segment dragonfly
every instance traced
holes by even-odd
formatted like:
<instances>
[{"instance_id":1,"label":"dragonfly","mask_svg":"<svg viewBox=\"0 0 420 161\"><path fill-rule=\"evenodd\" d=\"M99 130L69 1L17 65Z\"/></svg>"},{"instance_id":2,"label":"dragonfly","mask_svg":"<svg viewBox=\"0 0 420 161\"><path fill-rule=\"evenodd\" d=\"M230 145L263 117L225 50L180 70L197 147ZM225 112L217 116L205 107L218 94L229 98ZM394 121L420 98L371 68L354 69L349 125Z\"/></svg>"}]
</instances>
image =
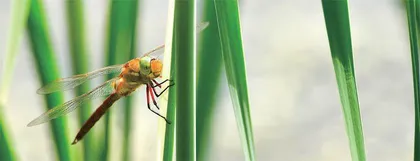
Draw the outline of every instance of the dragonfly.
<instances>
[{"instance_id":1,"label":"dragonfly","mask_svg":"<svg viewBox=\"0 0 420 161\"><path fill-rule=\"evenodd\" d=\"M73 111L85 102L101 97L108 96L83 125L77 134L72 144L73 145L80 141L116 101L131 94L142 85L146 85L146 94L147 106L149 110L161 118L165 120L168 125L172 123L158 112L151 108L151 101L159 111L159 107L155 98L159 97L172 86L175 85L172 80L166 79L161 82L156 81L163 76L161 76L163 65L162 61L155 57L162 55L165 44L164 44L157 47L137 58L132 59L125 63L101 68L94 71L65 78L61 78L43 86L37 90L37 94L46 94L73 89L89 80L105 75L110 74L119 73L119 75L106 81L92 90L49 110L39 116L30 122L27 126L29 127L39 125L65 115ZM196 29L198 34L210 24L207 22L201 22ZM159 92L156 91L156 88L162 88L162 84L169 82L169 85Z\"/></svg>"}]
</instances>

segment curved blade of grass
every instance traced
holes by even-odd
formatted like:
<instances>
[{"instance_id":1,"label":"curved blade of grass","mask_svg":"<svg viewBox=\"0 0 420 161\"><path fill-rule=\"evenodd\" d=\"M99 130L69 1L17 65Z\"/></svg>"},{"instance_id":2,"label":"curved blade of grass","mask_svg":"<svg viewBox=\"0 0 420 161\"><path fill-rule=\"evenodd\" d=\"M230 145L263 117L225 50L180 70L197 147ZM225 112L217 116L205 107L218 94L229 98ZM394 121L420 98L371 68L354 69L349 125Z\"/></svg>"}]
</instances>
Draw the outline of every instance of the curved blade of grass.
<instances>
[{"instance_id":1,"label":"curved blade of grass","mask_svg":"<svg viewBox=\"0 0 420 161\"><path fill-rule=\"evenodd\" d=\"M208 146L211 138L210 137L211 121L213 117L216 98L222 66L222 54L221 45L215 10L214 1L209 0L204 2L203 21L208 21L211 25L202 34L199 38L200 40L198 47L197 78L197 90L196 92L197 96L196 100L197 116L197 126L196 124L197 132L197 160L202 161L206 160L208 151L209 150Z\"/></svg>"},{"instance_id":2,"label":"curved blade of grass","mask_svg":"<svg viewBox=\"0 0 420 161\"><path fill-rule=\"evenodd\" d=\"M176 93L177 87L173 85L167 93L168 94L167 109L166 115L167 119L172 121L172 125L166 125L165 129L165 133L163 159L165 161L172 161L174 156L175 131L176 123ZM176 65L175 58L176 57L171 57L170 77L169 78L173 80L174 80L175 71L174 69ZM160 120L161 122L166 124L167 123L163 121L165 120Z\"/></svg>"},{"instance_id":3,"label":"curved blade of grass","mask_svg":"<svg viewBox=\"0 0 420 161\"><path fill-rule=\"evenodd\" d=\"M238 0L214 0L216 12L217 22L219 29L219 33L221 44L222 53L224 61L229 87L237 124L239 131L246 160L251 161L255 161L255 149L253 137L252 123L251 118L246 77L246 72L240 25Z\"/></svg>"},{"instance_id":4,"label":"curved blade of grass","mask_svg":"<svg viewBox=\"0 0 420 161\"><path fill-rule=\"evenodd\" d=\"M7 99L15 65L15 60L18 53L17 51L22 38L22 34L26 26L29 10L30 0L19 0L15 1L12 1L12 7L10 23L8 30L8 33L5 56L2 61L3 67L1 76L0 95L0 160L7 160L12 161L16 159L16 155L15 150L11 145L13 145L12 140L8 131L6 119L2 110L6 105Z\"/></svg>"},{"instance_id":5,"label":"curved blade of grass","mask_svg":"<svg viewBox=\"0 0 420 161\"><path fill-rule=\"evenodd\" d=\"M419 44L418 38L420 37L418 29L419 29L420 25L420 15L418 9L419 7L420 9L420 1L416 0L410 1L406 1L404 0L407 11L409 30L410 35L411 51L412 58L413 74L413 78L415 97L415 125L414 156L414 160L416 161L420 160L420 114L420 106L419 81L419 71L418 50L418 45L416 46L411 45L414 44ZM412 26L414 25L412 21L414 16L416 17L416 26ZM411 34L417 35L417 38L411 38ZM417 33L412 33L410 30L412 30ZM412 40L411 39L416 39L412 41L418 41L416 42L411 42ZM414 5L409 3L407 2L414 3Z\"/></svg>"},{"instance_id":6,"label":"curved blade of grass","mask_svg":"<svg viewBox=\"0 0 420 161\"><path fill-rule=\"evenodd\" d=\"M166 126L167 125L163 120L159 122L159 134L165 134L159 137L164 139L158 139L159 144L161 144L161 140L164 140L164 146L158 147L158 155L157 159L160 160L162 159L162 154L164 160L171 160L175 153L174 152L173 145L175 141L174 134L175 129L173 128L176 126L173 121L174 126ZM175 70L176 65L175 56L171 56L173 50L172 43L172 35L168 35L172 33L172 25L168 25L167 39L166 44L171 44L166 46L165 56L164 60L164 64L171 64L164 67L163 79L169 79L174 80ZM176 111L176 92L169 92L165 94L162 98L160 103L166 108L161 108L161 113L165 115L166 111L168 111L168 115L166 115L169 120L175 121L176 117L175 115ZM196 30L197 34L208 27L209 23L208 22L204 22L197 25ZM170 7L169 12L171 17L175 17L170 13L173 13L174 4L170 2ZM171 91L176 91L176 87L174 85L171 89ZM161 147L164 147L164 153L160 152ZM169 19L169 24L173 24L173 20ZM165 131L163 128L165 125L166 127ZM168 97L169 94L169 99Z\"/></svg>"},{"instance_id":7,"label":"curved blade of grass","mask_svg":"<svg viewBox=\"0 0 420 161\"><path fill-rule=\"evenodd\" d=\"M10 86L15 65L15 60L17 56L18 52L18 48L21 41L23 32L26 25L29 12L29 8L31 0L19 0L15 1L12 1L12 6L11 21L8 30L8 35L6 43L6 49L5 56L3 60L3 67L1 80L0 93L0 101L2 104L6 102L8 98L8 94Z\"/></svg>"},{"instance_id":8,"label":"curved blade of grass","mask_svg":"<svg viewBox=\"0 0 420 161\"><path fill-rule=\"evenodd\" d=\"M125 30L131 31L132 35L128 38L131 44L130 48L131 47L129 54L128 52L128 58L126 61L135 57L136 55L136 48L137 46L135 45L137 40L136 38L137 28L138 6L138 0L132 0L128 2L130 3L125 3L125 4L124 8L129 11L122 16L126 18L126 26ZM128 161L132 159L130 157L131 153L131 147L130 149L131 143L131 136L132 122L133 106L132 102L133 97L127 97L126 100L124 110L124 120L123 141L123 155L122 157L123 161Z\"/></svg>"},{"instance_id":9,"label":"curved blade of grass","mask_svg":"<svg viewBox=\"0 0 420 161\"><path fill-rule=\"evenodd\" d=\"M0 114L0 160L8 161L12 161L16 160L16 154L15 149L10 145L12 145L9 133L6 131L7 129L6 123L4 119L3 121L3 114ZM0 108L2 108L1 106L0 104Z\"/></svg>"},{"instance_id":10,"label":"curved blade of grass","mask_svg":"<svg viewBox=\"0 0 420 161\"><path fill-rule=\"evenodd\" d=\"M45 20L45 15L42 0L32 0L31 2L29 18L28 23L28 32L36 66L37 71L40 77L39 77L42 84L46 84L60 78L59 72L54 52L51 43L48 31L49 31L48 27ZM70 145L68 135L66 117L62 117L53 120L50 122L52 135L54 139L58 158L61 161L70 161L70 156L71 154L69 148ZM44 97L47 103L46 110L50 109L58 105L63 103L63 96L62 92L57 92L52 94L46 95Z\"/></svg>"},{"instance_id":11,"label":"curved blade of grass","mask_svg":"<svg viewBox=\"0 0 420 161\"><path fill-rule=\"evenodd\" d=\"M124 63L133 58L134 58L136 46L135 45L137 17L138 0L123 1L119 0L112 0L110 7L110 16L108 22L108 34L106 52L107 50L106 63L107 66L111 65L120 64ZM129 95L127 98L120 101L124 103L125 115L123 141L123 160L129 160L130 135L132 103L131 102L132 100ZM109 153L111 128L110 127L111 123L110 118L112 111L108 111L105 117L105 143L102 147L100 160L104 161L109 160ZM116 76L115 74L111 75L107 75L107 79L110 79Z\"/></svg>"},{"instance_id":12,"label":"curved blade of grass","mask_svg":"<svg viewBox=\"0 0 420 161\"><path fill-rule=\"evenodd\" d=\"M358 101L357 91L354 73L352 50L350 29L347 0L340 1L332 0L322 0L324 15L326 26L334 68L338 85L339 92L346 125L346 129L350 145L351 154L353 161L364 161L365 159L364 141Z\"/></svg>"},{"instance_id":13,"label":"curved blade of grass","mask_svg":"<svg viewBox=\"0 0 420 161\"><path fill-rule=\"evenodd\" d=\"M169 120L172 121L172 125L167 125L163 119L158 119L158 140L157 161L162 161L160 160L168 161L172 161L174 154L175 132L176 122L175 118L176 98L176 86L174 86L169 89L169 91L164 93L161 98L169 98L167 99L159 99L160 113L164 116ZM168 15L166 33L165 44L165 51L163 61L164 67L163 65L162 78L163 80L168 79L174 80L175 64L175 56L172 56L173 52L172 51L173 31L174 11L175 1L169 1L168 10Z\"/></svg>"},{"instance_id":14,"label":"curved blade of grass","mask_svg":"<svg viewBox=\"0 0 420 161\"><path fill-rule=\"evenodd\" d=\"M414 145L414 161L416 161L420 160L420 148L419 150L420 146L420 133L417 131L419 131L419 127L417 126L420 126L419 121L418 123L419 117L418 115L417 117L417 113L416 111L415 118L415 128Z\"/></svg>"},{"instance_id":15,"label":"curved blade of grass","mask_svg":"<svg viewBox=\"0 0 420 161\"><path fill-rule=\"evenodd\" d=\"M72 0L70 1L66 1L67 16L68 26L68 33L70 46L70 50L74 75L81 74L89 72L89 59L87 54L86 43L84 20L84 16L83 3L81 0ZM93 144L93 131L89 132L91 133L86 134L82 143L83 145L83 156L84 160L96 160L95 156L95 148ZM90 116L92 109L91 103L89 101L83 104L78 108L79 120L79 127L83 126L84 123ZM90 86L89 82L85 82L87 83L82 84L74 91L77 96L84 94L90 90Z\"/></svg>"},{"instance_id":16,"label":"curved blade of grass","mask_svg":"<svg viewBox=\"0 0 420 161\"><path fill-rule=\"evenodd\" d=\"M177 124L176 129L176 161L191 161L195 160L195 105L195 30L195 0L175 0L174 25L172 51L175 58L176 65L175 68L176 73L174 78L176 87L176 120Z\"/></svg>"},{"instance_id":17,"label":"curved blade of grass","mask_svg":"<svg viewBox=\"0 0 420 161\"><path fill-rule=\"evenodd\" d=\"M420 76L419 72L420 68L418 52L418 44L419 46L418 37L418 28L419 22L417 22L418 15L417 7L420 7L418 1L414 0L408 0L404 3L406 4L407 16L409 31L410 42L413 73L414 96L415 106L415 129L414 152L414 159L415 161L420 160L420 124L420 88L419 84L420 84L419 76Z\"/></svg>"},{"instance_id":18,"label":"curved blade of grass","mask_svg":"<svg viewBox=\"0 0 420 161\"><path fill-rule=\"evenodd\" d=\"M415 70L414 66L416 65L417 71L413 70L413 81L414 85L417 85L417 88L414 86L415 99L415 125L414 146L414 161L416 161L420 160L420 114L419 116L420 109L419 93L418 84L419 72L418 53L418 49L417 50L417 52L412 52L415 50L411 50L411 55L415 54L417 56L416 60L412 55L412 65ZM419 34L418 29L420 25L420 15L419 15L417 10L413 9L409 9L408 5L408 1L404 0L402 1L406 8L407 12L407 16L411 16L406 18L408 19L409 30L410 40L412 36L410 32L410 27L414 29L411 23L412 16L416 17L416 32L417 37L415 41L417 41L417 45L419 43L418 39L420 35ZM420 6L420 2L418 0L414 1L415 4L415 8L419 8ZM414 82L416 82L415 78L417 78L417 83ZM411 45L414 43L410 41ZM418 48L418 45L414 47ZM410 7L412 7L411 5L410 3Z\"/></svg>"},{"instance_id":19,"label":"curved blade of grass","mask_svg":"<svg viewBox=\"0 0 420 161\"><path fill-rule=\"evenodd\" d=\"M124 106L125 106L123 110L124 110L124 119L122 144L122 160L125 161L130 161L131 159L131 147L130 149L131 143L131 136L132 116L132 112L133 106L132 101L133 103L133 97L127 97Z\"/></svg>"}]
</instances>

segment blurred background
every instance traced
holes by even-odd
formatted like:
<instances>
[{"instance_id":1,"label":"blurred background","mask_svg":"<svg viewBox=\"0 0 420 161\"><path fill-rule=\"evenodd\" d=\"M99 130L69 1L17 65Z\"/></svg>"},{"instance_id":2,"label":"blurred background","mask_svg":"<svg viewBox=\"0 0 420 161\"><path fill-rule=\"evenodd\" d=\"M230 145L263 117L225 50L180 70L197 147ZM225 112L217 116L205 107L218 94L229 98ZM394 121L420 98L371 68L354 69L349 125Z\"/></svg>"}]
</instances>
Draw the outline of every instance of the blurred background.
<instances>
[{"instance_id":1,"label":"blurred background","mask_svg":"<svg viewBox=\"0 0 420 161\"><path fill-rule=\"evenodd\" d=\"M257 155L257 160L266 161L288 160L293 161L351 161L350 154L328 42L321 1L293 0L240 0L241 22L248 80L249 94ZM365 141L367 160L396 161L409 160L413 159L414 123L413 90L408 33L405 7L401 1L391 0L375 1L351 0L349 4L355 68ZM33 56L29 47L26 34L18 55L8 103L4 111L19 158L24 161L41 160L46 161L55 160L54 148L47 124L28 128L27 123L45 111L43 98L35 92L40 86L33 62ZM240 161L244 159L225 76L221 76L220 97L217 107L212 132L210 160L227 161ZM147 110L143 89L139 89L135 95L134 107L132 154L133 160L154 160L156 156L157 117ZM141 0L139 6L140 15L138 19L138 56L164 42L168 7L167 1L161 0L146 1ZM90 71L104 66L104 47L106 35L106 19L109 2L100 0L90 0L85 2L88 51L90 62ZM65 1L44 0L47 18L54 49L57 54L58 63L63 78L72 75L70 62L65 8ZM0 57L4 58L6 39L10 20L11 0L0 0ZM77 134L77 114L74 112L66 116L72 126L68 131L71 139ZM121 118L113 114L112 138L121 136ZM118 160L121 147L118 142L112 142L112 160ZM66 93L66 101L74 97L71 91ZM98 85L101 80L94 80L92 86ZM110 108L117 113L121 113L122 109ZM101 100L95 100L93 106L97 107ZM81 148L80 144L70 148Z\"/></svg>"}]
</instances>

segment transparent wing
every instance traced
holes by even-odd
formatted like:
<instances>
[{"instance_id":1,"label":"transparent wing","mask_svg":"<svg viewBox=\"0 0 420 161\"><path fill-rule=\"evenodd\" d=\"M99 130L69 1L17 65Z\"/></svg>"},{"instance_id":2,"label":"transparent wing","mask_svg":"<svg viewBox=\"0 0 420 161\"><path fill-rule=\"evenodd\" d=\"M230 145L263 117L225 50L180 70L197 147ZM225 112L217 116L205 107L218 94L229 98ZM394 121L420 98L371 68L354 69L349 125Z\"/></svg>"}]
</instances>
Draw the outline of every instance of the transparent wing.
<instances>
[{"instance_id":1,"label":"transparent wing","mask_svg":"<svg viewBox=\"0 0 420 161\"><path fill-rule=\"evenodd\" d=\"M163 45L165 44L161 45L144 54L143 53L143 58L144 56L148 56L152 55L156 57L160 55L164 52L165 45ZM204 22L200 23L200 24L196 26L196 30L197 34L201 33L201 31L202 31L208 27L209 23L210 22Z\"/></svg>"},{"instance_id":2,"label":"transparent wing","mask_svg":"<svg viewBox=\"0 0 420 161\"><path fill-rule=\"evenodd\" d=\"M160 55L164 52L165 45L163 45L165 44L161 45L151 50L144 54L143 55L142 57L147 56L151 56L151 55L155 57L159 56Z\"/></svg>"},{"instance_id":3,"label":"transparent wing","mask_svg":"<svg viewBox=\"0 0 420 161\"><path fill-rule=\"evenodd\" d=\"M49 84L46 85L37 90L38 95L39 94L46 94L64 90L72 89L85 82L88 80L95 78L102 75L113 73L120 72L123 66L124 65L120 64L119 65L115 65L102 68L88 73L77 75L70 77L66 78L62 78L54 81Z\"/></svg>"},{"instance_id":4,"label":"transparent wing","mask_svg":"<svg viewBox=\"0 0 420 161\"><path fill-rule=\"evenodd\" d=\"M209 23L208 21L206 22L201 22L198 26L197 24L196 30L197 34L201 33L201 31L202 31L208 27Z\"/></svg>"},{"instance_id":5,"label":"transparent wing","mask_svg":"<svg viewBox=\"0 0 420 161\"><path fill-rule=\"evenodd\" d=\"M114 92L113 83L114 81L118 79L118 77L115 77L92 90L71 100L66 102L51 109L38 117L29 123L28 126L33 126L41 124L49 121L56 118L67 114L73 111L77 108L83 103L90 100L100 97L106 96L111 94Z\"/></svg>"}]
</instances>

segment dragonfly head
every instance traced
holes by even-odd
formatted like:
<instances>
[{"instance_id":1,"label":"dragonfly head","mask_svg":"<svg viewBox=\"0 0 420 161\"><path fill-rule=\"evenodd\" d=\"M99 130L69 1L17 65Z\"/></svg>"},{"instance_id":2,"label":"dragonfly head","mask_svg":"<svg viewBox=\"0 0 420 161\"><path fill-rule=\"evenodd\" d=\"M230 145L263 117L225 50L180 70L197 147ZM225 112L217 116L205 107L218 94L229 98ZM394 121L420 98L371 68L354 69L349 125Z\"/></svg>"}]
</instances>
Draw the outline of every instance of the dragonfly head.
<instances>
[{"instance_id":1,"label":"dragonfly head","mask_svg":"<svg viewBox=\"0 0 420 161\"><path fill-rule=\"evenodd\" d=\"M151 65L151 76L152 78L156 78L161 76L162 66L163 66L162 62L158 59L152 59L150 63Z\"/></svg>"},{"instance_id":2,"label":"dragonfly head","mask_svg":"<svg viewBox=\"0 0 420 161\"><path fill-rule=\"evenodd\" d=\"M140 72L141 74L146 76L152 79L159 77L160 77L162 69L162 65L163 66L161 61L157 59L146 56L146 57L141 58L140 63Z\"/></svg>"}]
</instances>

